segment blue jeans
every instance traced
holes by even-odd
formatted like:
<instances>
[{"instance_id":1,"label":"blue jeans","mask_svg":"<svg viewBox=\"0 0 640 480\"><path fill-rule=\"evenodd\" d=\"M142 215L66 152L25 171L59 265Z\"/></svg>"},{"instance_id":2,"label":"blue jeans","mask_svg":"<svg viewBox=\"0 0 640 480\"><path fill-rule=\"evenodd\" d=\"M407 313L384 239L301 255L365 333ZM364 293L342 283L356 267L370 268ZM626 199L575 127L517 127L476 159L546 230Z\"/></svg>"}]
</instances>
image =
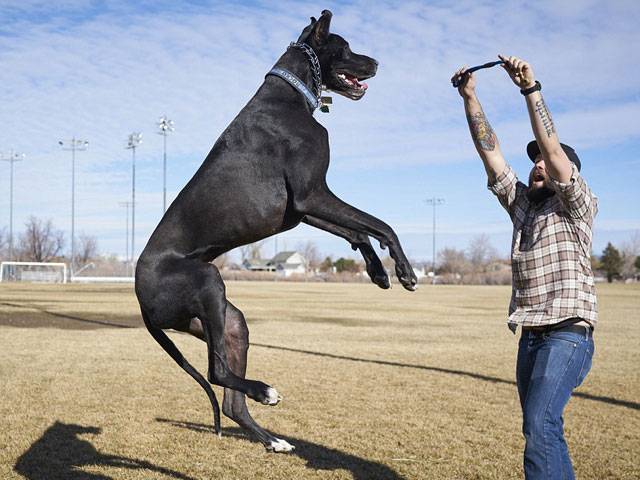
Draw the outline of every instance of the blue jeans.
<instances>
[{"instance_id":1,"label":"blue jeans","mask_svg":"<svg viewBox=\"0 0 640 480\"><path fill-rule=\"evenodd\" d=\"M563 433L563 411L571 396L573 390L581 384L591 368L594 345L591 331L586 329L581 333L561 329L543 333L535 333L530 330L523 330L519 345L516 373L518 391L523 414L523 432L525 439L524 466L525 478L529 480L550 479L575 480L573 469Z\"/></svg>"}]
</instances>

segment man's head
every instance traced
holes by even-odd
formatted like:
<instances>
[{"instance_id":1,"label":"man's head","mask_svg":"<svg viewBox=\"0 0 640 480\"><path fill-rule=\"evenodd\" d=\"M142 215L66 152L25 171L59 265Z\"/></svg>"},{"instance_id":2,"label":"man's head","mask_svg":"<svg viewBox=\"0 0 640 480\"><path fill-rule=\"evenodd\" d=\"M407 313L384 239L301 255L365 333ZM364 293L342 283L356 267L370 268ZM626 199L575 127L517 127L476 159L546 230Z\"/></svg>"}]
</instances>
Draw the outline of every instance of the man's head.
<instances>
[{"instance_id":1,"label":"man's head","mask_svg":"<svg viewBox=\"0 0 640 480\"><path fill-rule=\"evenodd\" d=\"M527 145L527 154L534 164L529 176L529 188L527 194L529 200L535 203L539 202L553 195L554 191L549 186L549 177L546 168L545 161L541 153L537 142L534 140ZM560 145L570 161L574 163L580 172L581 163L576 153L572 147L561 143Z\"/></svg>"},{"instance_id":2,"label":"man's head","mask_svg":"<svg viewBox=\"0 0 640 480\"><path fill-rule=\"evenodd\" d=\"M538 154L534 161L534 166L529 175L529 179L527 195L530 201L534 203L540 202L551 196L555 193L548 185L548 175L546 169L545 162L541 154Z\"/></svg>"}]
</instances>

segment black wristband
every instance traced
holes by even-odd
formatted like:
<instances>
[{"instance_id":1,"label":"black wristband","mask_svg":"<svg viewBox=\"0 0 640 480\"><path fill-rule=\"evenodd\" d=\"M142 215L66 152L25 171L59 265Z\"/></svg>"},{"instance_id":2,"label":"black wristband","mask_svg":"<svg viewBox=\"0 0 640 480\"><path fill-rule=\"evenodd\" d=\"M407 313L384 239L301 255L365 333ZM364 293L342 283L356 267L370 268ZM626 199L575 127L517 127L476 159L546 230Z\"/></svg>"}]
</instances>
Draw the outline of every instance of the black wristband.
<instances>
[{"instance_id":1,"label":"black wristband","mask_svg":"<svg viewBox=\"0 0 640 480\"><path fill-rule=\"evenodd\" d=\"M521 89L520 92L522 95L526 96L536 91L540 91L541 90L541 86L540 82L536 80L534 86L525 89Z\"/></svg>"}]
</instances>

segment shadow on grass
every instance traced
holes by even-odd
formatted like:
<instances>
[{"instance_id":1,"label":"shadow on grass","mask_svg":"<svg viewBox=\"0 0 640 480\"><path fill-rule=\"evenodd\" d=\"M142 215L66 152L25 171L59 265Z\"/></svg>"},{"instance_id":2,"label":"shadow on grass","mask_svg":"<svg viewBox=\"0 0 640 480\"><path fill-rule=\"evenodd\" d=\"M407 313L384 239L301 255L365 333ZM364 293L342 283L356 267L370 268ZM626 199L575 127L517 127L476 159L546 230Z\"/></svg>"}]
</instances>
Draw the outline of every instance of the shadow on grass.
<instances>
[{"instance_id":1,"label":"shadow on grass","mask_svg":"<svg viewBox=\"0 0 640 480\"><path fill-rule=\"evenodd\" d=\"M310 355L349 361L416 369L468 377L474 379L488 382L512 385L516 385L515 381L500 378L467 371L437 367L403 363L390 361L369 359L339 355L328 353L311 351L286 347L255 343L251 342L251 346L306 354ZM580 392L574 392L573 396L579 398L595 401L628 408L635 410L640 410L640 403L609 397Z\"/></svg>"},{"instance_id":2,"label":"shadow on grass","mask_svg":"<svg viewBox=\"0 0 640 480\"><path fill-rule=\"evenodd\" d=\"M297 447L289 454L273 454L277 455L295 455L307 461L307 467L319 470L337 470L342 469L350 471L354 480L405 480L402 476L386 465L314 443L292 437L277 435ZM191 430L215 435L214 431L212 426L203 424L160 418L156 418L156 421ZM244 430L238 427L223 428L223 435L239 438L246 439L254 443L260 443L257 439L253 438Z\"/></svg>"},{"instance_id":3,"label":"shadow on grass","mask_svg":"<svg viewBox=\"0 0 640 480\"><path fill-rule=\"evenodd\" d=\"M101 433L101 429L97 427L89 427L71 424L65 424L57 421L18 459L14 467L14 471L30 480L113 480L113 477L102 474L85 472L80 469L85 466L105 466L160 473L168 477L183 480L196 480L191 477L169 469L157 466L145 461L101 453L87 440L80 438L81 434L91 434L96 435Z\"/></svg>"},{"instance_id":4,"label":"shadow on grass","mask_svg":"<svg viewBox=\"0 0 640 480\"><path fill-rule=\"evenodd\" d=\"M81 317L64 314L60 313L52 312L36 305L30 304L19 303L0 302L0 305L10 306L16 308L21 308L37 310L41 313L64 319L108 327L127 328L137 328L131 325L126 325L99 320L95 320Z\"/></svg>"}]
</instances>

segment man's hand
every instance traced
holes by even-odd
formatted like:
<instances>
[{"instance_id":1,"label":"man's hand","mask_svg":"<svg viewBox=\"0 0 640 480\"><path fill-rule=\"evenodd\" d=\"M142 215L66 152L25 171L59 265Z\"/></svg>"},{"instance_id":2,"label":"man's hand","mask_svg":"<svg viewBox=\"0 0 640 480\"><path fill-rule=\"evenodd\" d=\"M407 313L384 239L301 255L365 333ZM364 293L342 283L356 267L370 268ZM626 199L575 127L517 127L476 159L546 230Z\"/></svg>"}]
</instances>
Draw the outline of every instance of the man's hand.
<instances>
[{"instance_id":1,"label":"man's hand","mask_svg":"<svg viewBox=\"0 0 640 480\"><path fill-rule=\"evenodd\" d=\"M456 71L452 78L452 82L455 80L460 80L458 91L462 98L472 98L475 94L475 90L476 82L475 77L473 73L469 74L463 73L467 70L467 66L465 66Z\"/></svg>"},{"instance_id":2,"label":"man's hand","mask_svg":"<svg viewBox=\"0 0 640 480\"><path fill-rule=\"evenodd\" d=\"M498 55L499 58L505 62L502 66L507 72L515 85L522 89L533 87L535 84L535 76L533 70L529 64L523 60L513 56L507 57L503 55Z\"/></svg>"}]
</instances>

